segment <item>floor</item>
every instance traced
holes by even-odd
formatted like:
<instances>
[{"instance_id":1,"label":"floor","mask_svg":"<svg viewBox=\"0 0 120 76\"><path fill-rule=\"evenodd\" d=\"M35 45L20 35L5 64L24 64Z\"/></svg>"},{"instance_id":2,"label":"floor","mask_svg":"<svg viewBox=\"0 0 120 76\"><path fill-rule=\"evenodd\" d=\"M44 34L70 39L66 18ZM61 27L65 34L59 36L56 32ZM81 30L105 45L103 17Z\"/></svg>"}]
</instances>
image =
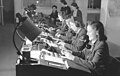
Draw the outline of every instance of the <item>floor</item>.
<instances>
[{"instance_id":1,"label":"floor","mask_svg":"<svg viewBox=\"0 0 120 76\"><path fill-rule=\"evenodd\" d=\"M16 50L14 47L12 40L13 33L14 27L16 25L12 24L8 24L10 23L4 25L0 25L0 76L16 76L15 67L17 57ZM16 42L19 47L21 44L21 43L20 39L16 36Z\"/></svg>"}]
</instances>

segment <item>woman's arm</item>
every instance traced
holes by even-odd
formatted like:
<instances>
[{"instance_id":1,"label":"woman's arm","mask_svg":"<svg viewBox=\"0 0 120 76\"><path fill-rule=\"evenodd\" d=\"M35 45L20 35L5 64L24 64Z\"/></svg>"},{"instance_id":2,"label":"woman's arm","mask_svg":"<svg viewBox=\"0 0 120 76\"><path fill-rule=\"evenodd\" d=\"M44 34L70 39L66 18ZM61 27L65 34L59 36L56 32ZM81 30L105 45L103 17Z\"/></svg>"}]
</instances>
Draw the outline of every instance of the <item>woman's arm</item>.
<instances>
[{"instance_id":1,"label":"woman's arm","mask_svg":"<svg viewBox=\"0 0 120 76\"><path fill-rule=\"evenodd\" d=\"M105 48L108 48L105 46L102 45L104 44L100 44L100 46L98 46L97 45L96 50L92 50L95 51L93 57L92 55L91 59L89 58L87 59L83 59L79 57L71 55L68 55L69 58L67 59L74 60L72 61L79 65L83 67L90 69L88 70L93 70L97 67L101 65L105 65L103 64L105 60L103 60L107 58L106 57L107 53ZM106 59L106 61L107 61L107 60ZM68 64L69 66L69 63ZM72 67L72 66L71 65L71 67Z\"/></svg>"},{"instance_id":2,"label":"woman's arm","mask_svg":"<svg viewBox=\"0 0 120 76\"><path fill-rule=\"evenodd\" d=\"M106 49L104 49L108 47L105 47L103 43L100 44L100 45L95 48L96 49L92 51L94 51L94 55L92 57L88 57L88 59L85 59L85 60L81 58L77 57L75 57L73 61L78 64L82 66L85 66L90 69L93 70L97 67L103 64L105 60L103 60L107 58L105 57L107 53L106 51L105 53Z\"/></svg>"}]
</instances>

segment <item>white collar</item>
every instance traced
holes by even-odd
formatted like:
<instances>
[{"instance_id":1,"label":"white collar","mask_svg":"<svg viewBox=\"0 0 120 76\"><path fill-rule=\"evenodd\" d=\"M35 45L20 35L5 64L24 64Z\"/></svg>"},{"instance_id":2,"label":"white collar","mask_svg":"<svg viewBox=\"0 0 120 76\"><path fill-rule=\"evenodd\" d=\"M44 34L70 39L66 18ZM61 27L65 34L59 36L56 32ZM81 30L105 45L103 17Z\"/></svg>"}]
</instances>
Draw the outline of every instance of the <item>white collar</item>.
<instances>
[{"instance_id":1,"label":"white collar","mask_svg":"<svg viewBox=\"0 0 120 76\"><path fill-rule=\"evenodd\" d=\"M98 40L96 39L94 40L92 40L91 43L94 44L96 44L94 43Z\"/></svg>"},{"instance_id":2,"label":"white collar","mask_svg":"<svg viewBox=\"0 0 120 76\"><path fill-rule=\"evenodd\" d=\"M64 7L67 7L69 5L64 5Z\"/></svg>"},{"instance_id":3,"label":"white collar","mask_svg":"<svg viewBox=\"0 0 120 76\"><path fill-rule=\"evenodd\" d=\"M77 11L76 9L73 13L73 16L76 17L77 15Z\"/></svg>"},{"instance_id":4,"label":"white collar","mask_svg":"<svg viewBox=\"0 0 120 76\"><path fill-rule=\"evenodd\" d=\"M77 28L79 29L75 32L78 34L81 29L82 28Z\"/></svg>"},{"instance_id":5,"label":"white collar","mask_svg":"<svg viewBox=\"0 0 120 76\"><path fill-rule=\"evenodd\" d=\"M73 11L75 12L79 11L77 10Z\"/></svg>"}]
</instances>

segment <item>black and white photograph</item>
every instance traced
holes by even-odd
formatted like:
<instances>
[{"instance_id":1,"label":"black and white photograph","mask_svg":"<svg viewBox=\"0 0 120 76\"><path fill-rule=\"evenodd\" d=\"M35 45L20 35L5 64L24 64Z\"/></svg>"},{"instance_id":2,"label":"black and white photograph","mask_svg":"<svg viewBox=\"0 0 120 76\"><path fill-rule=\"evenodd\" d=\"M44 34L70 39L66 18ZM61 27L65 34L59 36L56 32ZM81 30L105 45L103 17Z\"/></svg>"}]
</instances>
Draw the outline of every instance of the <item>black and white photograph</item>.
<instances>
[{"instance_id":1,"label":"black and white photograph","mask_svg":"<svg viewBox=\"0 0 120 76\"><path fill-rule=\"evenodd\" d=\"M120 76L120 19L120 0L0 0L0 76Z\"/></svg>"}]
</instances>

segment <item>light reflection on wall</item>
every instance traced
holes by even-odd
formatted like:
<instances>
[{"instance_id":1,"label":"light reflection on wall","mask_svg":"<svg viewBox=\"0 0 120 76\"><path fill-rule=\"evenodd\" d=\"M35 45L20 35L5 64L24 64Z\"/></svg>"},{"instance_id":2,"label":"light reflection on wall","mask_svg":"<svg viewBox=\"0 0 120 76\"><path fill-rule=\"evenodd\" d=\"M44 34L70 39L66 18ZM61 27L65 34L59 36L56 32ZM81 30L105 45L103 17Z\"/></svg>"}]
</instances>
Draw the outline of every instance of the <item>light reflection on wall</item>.
<instances>
[{"instance_id":1,"label":"light reflection on wall","mask_svg":"<svg viewBox=\"0 0 120 76\"><path fill-rule=\"evenodd\" d=\"M39 7L51 7L53 4L53 0L23 0L23 6L26 7L29 5L34 4L38 6Z\"/></svg>"}]
</instances>

